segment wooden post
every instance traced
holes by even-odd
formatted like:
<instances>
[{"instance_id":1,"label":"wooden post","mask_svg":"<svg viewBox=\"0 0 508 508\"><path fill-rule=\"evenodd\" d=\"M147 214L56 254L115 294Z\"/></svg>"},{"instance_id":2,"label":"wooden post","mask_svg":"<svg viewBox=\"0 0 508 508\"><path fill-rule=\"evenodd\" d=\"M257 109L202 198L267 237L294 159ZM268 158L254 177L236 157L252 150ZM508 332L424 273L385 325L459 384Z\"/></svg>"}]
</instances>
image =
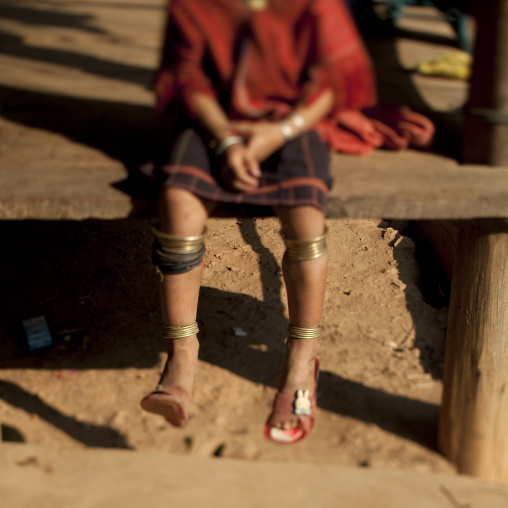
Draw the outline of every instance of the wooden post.
<instances>
[{"instance_id":1,"label":"wooden post","mask_svg":"<svg viewBox=\"0 0 508 508\"><path fill-rule=\"evenodd\" d=\"M465 162L501 166L508 166L508 0L477 0L472 8L477 22L477 38L475 48L474 62L469 103L466 109L463 136L463 157Z\"/></svg>"},{"instance_id":2,"label":"wooden post","mask_svg":"<svg viewBox=\"0 0 508 508\"><path fill-rule=\"evenodd\" d=\"M439 435L440 450L457 466L459 472L508 483L508 224L502 221L495 221L490 223L469 223L459 229L456 258L453 275L445 359L444 388Z\"/></svg>"}]
</instances>

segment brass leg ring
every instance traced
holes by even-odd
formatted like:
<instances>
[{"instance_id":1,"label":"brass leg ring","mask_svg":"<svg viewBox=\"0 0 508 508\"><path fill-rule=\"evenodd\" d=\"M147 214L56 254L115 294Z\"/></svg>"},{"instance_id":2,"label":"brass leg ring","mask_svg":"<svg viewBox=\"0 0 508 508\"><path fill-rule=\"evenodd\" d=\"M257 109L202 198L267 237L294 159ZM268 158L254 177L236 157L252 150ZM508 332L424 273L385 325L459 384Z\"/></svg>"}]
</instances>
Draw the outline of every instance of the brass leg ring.
<instances>
[{"instance_id":1,"label":"brass leg ring","mask_svg":"<svg viewBox=\"0 0 508 508\"><path fill-rule=\"evenodd\" d=\"M327 248L326 241L327 229L326 227L323 234L312 239L306 240L296 240L287 238L283 234L284 241L286 245L286 251L288 258L292 261L303 261L315 259L324 254Z\"/></svg>"},{"instance_id":2,"label":"brass leg ring","mask_svg":"<svg viewBox=\"0 0 508 508\"><path fill-rule=\"evenodd\" d=\"M196 322L191 325L186 326L182 326L164 325L164 338L170 340L188 337L196 334L199 332L199 328L197 322Z\"/></svg>"},{"instance_id":3,"label":"brass leg ring","mask_svg":"<svg viewBox=\"0 0 508 508\"><path fill-rule=\"evenodd\" d=\"M301 339L316 339L320 336L321 332L321 327L313 328L306 328L295 326L290 324L288 328L288 338Z\"/></svg>"}]
</instances>

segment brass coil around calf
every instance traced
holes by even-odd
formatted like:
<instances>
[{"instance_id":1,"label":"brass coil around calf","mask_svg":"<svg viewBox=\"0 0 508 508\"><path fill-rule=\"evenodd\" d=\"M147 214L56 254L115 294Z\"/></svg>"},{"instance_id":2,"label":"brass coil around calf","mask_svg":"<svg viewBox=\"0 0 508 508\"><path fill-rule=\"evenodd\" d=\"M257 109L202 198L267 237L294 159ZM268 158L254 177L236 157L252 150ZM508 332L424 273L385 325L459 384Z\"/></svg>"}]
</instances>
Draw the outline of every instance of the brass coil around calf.
<instances>
[{"instance_id":1,"label":"brass coil around calf","mask_svg":"<svg viewBox=\"0 0 508 508\"><path fill-rule=\"evenodd\" d=\"M296 240L288 238L283 234L283 238L286 245L286 251L288 258L292 261L303 261L315 259L319 257L325 253L327 248L326 239L328 231L326 227L323 234L312 239L306 240Z\"/></svg>"}]
</instances>

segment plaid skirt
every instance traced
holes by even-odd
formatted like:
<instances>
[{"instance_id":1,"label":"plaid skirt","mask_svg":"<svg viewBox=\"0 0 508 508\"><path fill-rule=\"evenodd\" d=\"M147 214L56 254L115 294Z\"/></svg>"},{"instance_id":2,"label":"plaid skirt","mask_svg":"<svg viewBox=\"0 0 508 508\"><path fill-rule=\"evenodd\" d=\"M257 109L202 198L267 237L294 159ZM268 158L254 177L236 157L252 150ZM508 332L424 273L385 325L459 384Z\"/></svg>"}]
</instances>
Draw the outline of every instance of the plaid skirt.
<instances>
[{"instance_id":1,"label":"plaid skirt","mask_svg":"<svg viewBox=\"0 0 508 508\"><path fill-rule=\"evenodd\" d=\"M171 150L168 164L161 168L162 184L167 187L173 186L185 189L202 198L213 201L264 206L288 206L311 205L324 212L326 204L326 197L332 183L329 171L330 158L328 149L316 132L310 131L288 142L261 164L262 175L257 189L247 192L236 192L227 188L222 181L220 173L221 161L208 146L204 137L196 129L188 128L178 135Z\"/></svg>"}]
</instances>

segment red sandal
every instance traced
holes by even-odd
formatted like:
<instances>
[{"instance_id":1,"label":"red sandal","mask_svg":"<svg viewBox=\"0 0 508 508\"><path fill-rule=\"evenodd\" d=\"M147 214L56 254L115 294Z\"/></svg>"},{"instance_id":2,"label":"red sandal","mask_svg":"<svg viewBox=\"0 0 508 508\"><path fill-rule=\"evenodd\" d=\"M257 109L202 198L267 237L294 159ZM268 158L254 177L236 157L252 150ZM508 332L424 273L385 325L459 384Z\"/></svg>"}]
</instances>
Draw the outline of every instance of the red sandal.
<instances>
[{"instance_id":1,"label":"red sandal","mask_svg":"<svg viewBox=\"0 0 508 508\"><path fill-rule=\"evenodd\" d=\"M160 384L155 390L147 394L141 401L141 407L146 411L163 416L169 423L175 427L182 427L186 425L188 418L186 407L190 401L191 397L187 390L179 386L174 386L164 387Z\"/></svg>"},{"instance_id":2,"label":"red sandal","mask_svg":"<svg viewBox=\"0 0 508 508\"><path fill-rule=\"evenodd\" d=\"M315 421L317 385L319 373L319 362L316 358L315 363L315 372L316 386L314 395L310 396L309 390L297 390L294 396L285 394L278 392L275 398L272 411L265 425L264 435L270 441L281 444L294 444L306 438L311 432ZM272 425L273 423L283 421L288 419L295 414L299 416L299 422L297 427L289 429L281 429Z\"/></svg>"}]
</instances>

